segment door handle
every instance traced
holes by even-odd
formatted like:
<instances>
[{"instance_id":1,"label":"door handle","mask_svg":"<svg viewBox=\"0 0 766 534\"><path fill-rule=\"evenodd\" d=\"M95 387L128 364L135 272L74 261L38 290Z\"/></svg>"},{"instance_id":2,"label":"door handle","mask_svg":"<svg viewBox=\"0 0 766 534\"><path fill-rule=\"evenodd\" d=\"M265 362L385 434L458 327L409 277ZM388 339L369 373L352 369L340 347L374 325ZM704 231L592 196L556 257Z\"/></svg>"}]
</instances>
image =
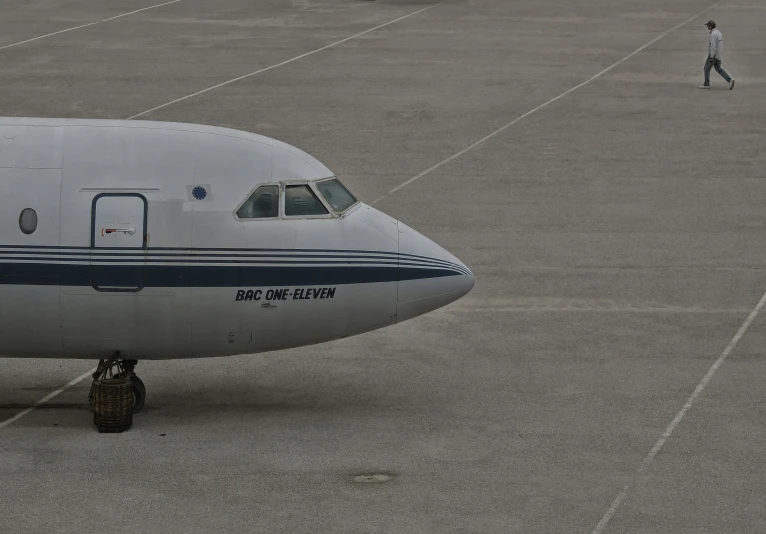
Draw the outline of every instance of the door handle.
<instances>
[{"instance_id":1,"label":"door handle","mask_svg":"<svg viewBox=\"0 0 766 534\"><path fill-rule=\"evenodd\" d=\"M101 233L102 237L108 234L117 233L121 233L130 235L134 235L136 233L136 229L133 227L127 229L107 228L102 228Z\"/></svg>"}]
</instances>

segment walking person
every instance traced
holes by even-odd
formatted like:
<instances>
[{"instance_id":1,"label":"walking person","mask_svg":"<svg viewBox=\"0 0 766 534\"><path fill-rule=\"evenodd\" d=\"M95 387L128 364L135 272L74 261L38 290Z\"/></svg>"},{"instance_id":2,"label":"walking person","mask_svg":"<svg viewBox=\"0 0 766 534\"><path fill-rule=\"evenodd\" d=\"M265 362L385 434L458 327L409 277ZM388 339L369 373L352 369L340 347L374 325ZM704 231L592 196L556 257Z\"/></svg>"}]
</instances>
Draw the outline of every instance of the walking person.
<instances>
[{"instance_id":1,"label":"walking person","mask_svg":"<svg viewBox=\"0 0 766 534\"><path fill-rule=\"evenodd\" d=\"M710 74L711 68L715 68L716 72L722 76L726 80L729 85L729 90L733 90L735 82L722 67L723 43L723 37L721 32L716 28L716 24L712 19L705 24L709 31L709 41L708 56L704 68L704 85L699 86L700 89L710 89Z\"/></svg>"}]
</instances>

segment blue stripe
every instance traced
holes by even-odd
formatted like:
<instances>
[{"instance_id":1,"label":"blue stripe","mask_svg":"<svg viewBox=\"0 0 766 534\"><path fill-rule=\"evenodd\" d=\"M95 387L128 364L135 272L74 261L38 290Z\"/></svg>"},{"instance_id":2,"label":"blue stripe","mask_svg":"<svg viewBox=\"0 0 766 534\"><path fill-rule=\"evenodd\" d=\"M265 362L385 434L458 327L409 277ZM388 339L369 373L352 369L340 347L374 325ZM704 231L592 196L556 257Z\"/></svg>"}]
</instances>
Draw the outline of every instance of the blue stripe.
<instances>
[{"instance_id":1,"label":"blue stripe","mask_svg":"<svg viewBox=\"0 0 766 534\"><path fill-rule=\"evenodd\" d=\"M95 265L110 264L119 264L124 266L135 267L152 264L211 265L249 265L253 266L262 265L304 266L315 265L373 266L435 268L455 271L459 274L470 275L468 270L460 266L452 264L443 265L409 261L382 261L378 260L370 261L306 261L284 260L231 260L225 259L213 260L191 259L160 259L124 258L120 259L110 258L96 258L90 263L87 258L79 258L24 257L26 258L0 258L11 264L18 262L23 263L35 262L44 263L54 261L60 264L91 264ZM6 263L0 261L0 265Z\"/></svg>"},{"instance_id":2,"label":"blue stripe","mask_svg":"<svg viewBox=\"0 0 766 534\"><path fill-rule=\"evenodd\" d=\"M127 259L151 257L158 258L185 258L189 261L198 258L242 258L246 259L273 258L298 259L340 259L348 261L367 260L376 260L395 261L399 259L403 261L432 263L446 265L457 266L457 264L436 258L413 258L403 255L399 258L395 255L384 256L376 255L353 256L340 254L326 255L286 254L207 254L157 253L138 251L119 253L104 253L96 251L68 252L33 250L23 251L0 251L0 259L12 259L16 256L28 257L38 255L42 255L49 259L74 257L95 258L123 258Z\"/></svg>"},{"instance_id":3,"label":"blue stripe","mask_svg":"<svg viewBox=\"0 0 766 534\"><path fill-rule=\"evenodd\" d=\"M452 263L440 259L424 256L386 251L339 249L284 249L262 248L194 248L172 247L153 247L145 249L141 247L127 247L123 248L109 247L99 248L60 246L15 245L0 245L0 250L6 251L13 254L28 254L27 250L53 254L57 253L67 255L90 254L99 255L111 252L118 254L139 254L167 256L172 255L182 255L194 256L198 254L220 256L241 255L239 253L247 253L242 255L259 257L264 253L275 253L279 255L301 257L307 254L336 255L343 257L350 255L397 257L447 263ZM18 252L10 251L19 248ZM274 254L263 254L267 256Z\"/></svg>"},{"instance_id":4,"label":"blue stripe","mask_svg":"<svg viewBox=\"0 0 766 534\"><path fill-rule=\"evenodd\" d=\"M265 266L280 265L286 267L299 266L338 265L350 267L362 266L383 267L406 267L448 270L453 271L457 274L468 275L468 271L457 266L446 266L404 262L373 261L369 262L353 261L278 261L216 260L172 260L152 259L142 260L98 259L88 264L86 259L77 260L63 258L58 260L58 264L63 265L104 266L115 265L133 268L139 268L145 265L159 265L163 264L192 266L197 265L238 266ZM19 263L27 264L30 260L42 263L51 261L51 258L33 258L18 258ZM16 263L8 262L9 266ZM0 266L7 263L0 262Z\"/></svg>"},{"instance_id":5,"label":"blue stripe","mask_svg":"<svg viewBox=\"0 0 766 534\"><path fill-rule=\"evenodd\" d=\"M349 253L370 254L397 255L397 252L353 249L319 249L249 248L209 248L187 247L150 247L145 249L150 252L155 251L163 252L168 251L196 253L194 252L261 252L294 253L340 253L345 254ZM80 250L88 252L92 250L97 251L141 251L145 250L143 247L103 247L93 248L86 246L31 245L19 245L1 244L0 249L38 249L71 251Z\"/></svg>"},{"instance_id":6,"label":"blue stripe","mask_svg":"<svg viewBox=\"0 0 766 534\"><path fill-rule=\"evenodd\" d=\"M235 265L244 264L280 264L303 265L332 264L346 265L353 264L368 264L424 266L458 270L463 274L470 274L464 266L443 260L432 258L417 259L406 257L398 258L394 255L386 256L353 256L333 254L324 256L287 254L283 255L253 254L234 255L216 254L192 255L179 253L173 254L153 254L146 250L142 255L135 252L123 253L101 253L96 251L79 253L69 252L52 252L25 250L27 251L10 251L0 252L0 260L33 261L52 261L83 262L92 261L100 263L137 263L229 264ZM259 258L272 258L267 260Z\"/></svg>"},{"instance_id":7,"label":"blue stripe","mask_svg":"<svg viewBox=\"0 0 766 534\"><path fill-rule=\"evenodd\" d=\"M336 260L327 260L307 261L290 259L280 260L264 260L232 259L204 259L188 258L184 259L172 258L167 259L159 258L110 258L94 257L91 261L95 264L105 263L109 264L113 263L131 266L147 264L220 264L243 265L272 265L276 264L301 265L334 265L364 264L392 266L398 266L400 262L375 260L371 261L347 260L340 261ZM14 258L0 257L0 261L13 260L27 262L31 261L48 262L52 261L65 262L90 262L91 258L75 258L40 256L30 256L32 257Z\"/></svg>"},{"instance_id":8,"label":"blue stripe","mask_svg":"<svg viewBox=\"0 0 766 534\"><path fill-rule=\"evenodd\" d=\"M184 287L250 287L273 286L336 285L389 282L455 276L462 274L452 269L398 267L361 267L357 266L337 267L218 266L173 265L169 266L149 265L145 267L121 265L85 265L33 263L0 263L0 285L38 285L89 286L93 283L101 287Z\"/></svg>"}]
</instances>

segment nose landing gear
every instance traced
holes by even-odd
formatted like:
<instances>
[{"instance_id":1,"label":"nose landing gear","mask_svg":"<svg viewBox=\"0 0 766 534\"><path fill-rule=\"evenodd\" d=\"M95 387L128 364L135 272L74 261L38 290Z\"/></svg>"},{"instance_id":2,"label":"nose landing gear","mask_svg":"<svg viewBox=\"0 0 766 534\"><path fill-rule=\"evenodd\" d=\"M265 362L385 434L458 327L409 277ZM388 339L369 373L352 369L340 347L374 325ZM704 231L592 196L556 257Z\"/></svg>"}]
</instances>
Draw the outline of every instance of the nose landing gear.
<instances>
[{"instance_id":1,"label":"nose landing gear","mask_svg":"<svg viewBox=\"0 0 766 534\"><path fill-rule=\"evenodd\" d=\"M143 381L133 372L138 360L123 360L119 359L119 353L115 353L113 356L105 360L100 360L97 369L92 375L94 383L97 380L109 378L126 378L131 381L133 396L132 413L139 413L143 408L145 404L146 394L146 388ZM93 384L89 394L89 401L91 401L93 396Z\"/></svg>"}]
</instances>

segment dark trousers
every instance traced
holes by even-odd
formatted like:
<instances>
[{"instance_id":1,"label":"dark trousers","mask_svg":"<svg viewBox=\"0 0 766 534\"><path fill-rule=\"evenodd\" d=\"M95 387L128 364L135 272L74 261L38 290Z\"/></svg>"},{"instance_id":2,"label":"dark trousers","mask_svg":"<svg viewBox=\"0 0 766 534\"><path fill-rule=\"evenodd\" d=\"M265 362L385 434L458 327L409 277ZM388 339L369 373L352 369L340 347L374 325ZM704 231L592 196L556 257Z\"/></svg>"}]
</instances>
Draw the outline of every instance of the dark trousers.
<instances>
[{"instance_id":1,"label":"dark trousers","mask_svg":"<svg viewBox=\"0 0 766 534\"><path fill-rule=\"evenodd\" d=\"M722 64L721 60L716 59L713 63L709 56L705 63L704 70L704 85L709 86L710 84L710 74L711 68L715 68L716 72L720 75L725 79L727 83L731 81L731 78L726 71L722 68Z\"/></svg>"}]
</instances>

